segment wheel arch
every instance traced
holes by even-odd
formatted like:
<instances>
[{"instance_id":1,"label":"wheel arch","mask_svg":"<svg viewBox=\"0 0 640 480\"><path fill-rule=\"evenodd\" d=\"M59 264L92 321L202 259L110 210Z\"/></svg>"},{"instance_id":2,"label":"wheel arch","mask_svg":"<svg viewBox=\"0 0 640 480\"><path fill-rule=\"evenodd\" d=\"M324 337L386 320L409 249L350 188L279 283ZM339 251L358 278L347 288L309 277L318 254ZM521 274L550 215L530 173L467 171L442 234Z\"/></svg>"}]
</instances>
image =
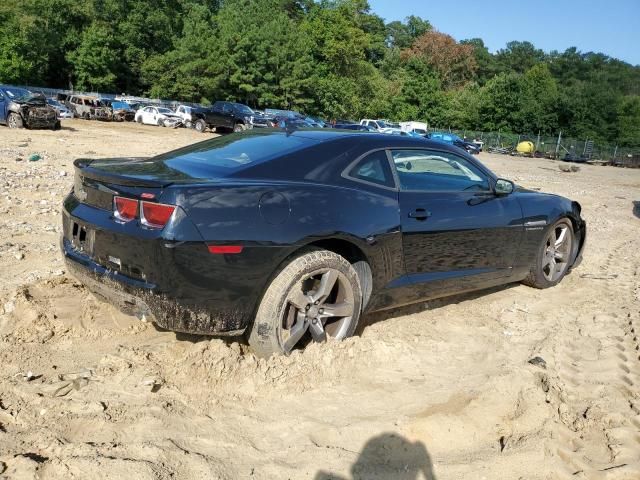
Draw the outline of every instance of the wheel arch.
<instances>
[{"instance_id":1,"label":"wheel arch","mask_svg":"<svg viewBox=\"0 0 640 480\"><path fill-rule=\"evenodd\" d=\"M355 242L340 238L327 238L329 239L318 240L307 244L307 247L315 247L331 251L343 257L354 267L359 279L362 292L362 308L365 309L371 297L373 278L371 263L362 249Z\"/></svg>"},{"instance_id":2,"label":"wheel arch","mask_svg":"<svg viewBox=\"0 0 640 480\"><path fill-rule=\"evenodd\" d=\"M308 242L300 244L280 261L264 284L264 286L256 301L249 323L252 323L266 290L273 280L294 258L299 256L310 249L321 249L330 251L344 257L355 269L361 285L362 293L362 309L364 310L371 297L373 281L373 273L370 261L362 249L353 241L342 238L332 237L308 241Z\"/></svg>"}]
</instances>

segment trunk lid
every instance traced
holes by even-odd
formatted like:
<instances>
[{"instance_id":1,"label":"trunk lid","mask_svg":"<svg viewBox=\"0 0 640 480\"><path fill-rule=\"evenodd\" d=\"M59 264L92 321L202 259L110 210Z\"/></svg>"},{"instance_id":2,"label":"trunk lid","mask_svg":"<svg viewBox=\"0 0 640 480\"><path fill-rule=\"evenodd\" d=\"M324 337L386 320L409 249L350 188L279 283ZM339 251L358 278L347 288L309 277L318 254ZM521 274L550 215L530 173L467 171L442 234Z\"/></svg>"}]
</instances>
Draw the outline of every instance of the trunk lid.
<instances>
[{"instance_id":1,"label":"trunk lid","mask_svg":"<svg viewBox=\"0 0 640 480\"><path fill-rule=\"evenodd\" d=\"M74 185L74 196L83 203L106 210L113 210L113 196L118 195L137 198L145 193L149 199L159 197L163 189L173 182L154 174L154 165L145 158L119 158L115 159L100 160L80 159L74 161L75 172Z\"/></svg>"}]
</instances>

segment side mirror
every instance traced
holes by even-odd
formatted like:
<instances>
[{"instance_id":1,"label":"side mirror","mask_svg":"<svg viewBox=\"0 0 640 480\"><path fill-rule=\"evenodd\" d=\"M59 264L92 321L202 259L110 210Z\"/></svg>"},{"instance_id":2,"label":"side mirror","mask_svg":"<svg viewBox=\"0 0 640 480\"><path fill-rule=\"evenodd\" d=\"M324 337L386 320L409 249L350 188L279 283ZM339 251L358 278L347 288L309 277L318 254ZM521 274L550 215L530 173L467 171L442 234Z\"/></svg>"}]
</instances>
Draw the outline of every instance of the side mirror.
<instances>
[{"instance_id":1,"label":"side mirror","mask_svg":"<svg viewBox=\"0 0 640 480\"><path fill-rule=\"evenodd\" d=\"M498 178L495 184L494 190L497 195L508 195L513 193L515 186L513 182L509 180Z\"/></svg>"}]
</instances>

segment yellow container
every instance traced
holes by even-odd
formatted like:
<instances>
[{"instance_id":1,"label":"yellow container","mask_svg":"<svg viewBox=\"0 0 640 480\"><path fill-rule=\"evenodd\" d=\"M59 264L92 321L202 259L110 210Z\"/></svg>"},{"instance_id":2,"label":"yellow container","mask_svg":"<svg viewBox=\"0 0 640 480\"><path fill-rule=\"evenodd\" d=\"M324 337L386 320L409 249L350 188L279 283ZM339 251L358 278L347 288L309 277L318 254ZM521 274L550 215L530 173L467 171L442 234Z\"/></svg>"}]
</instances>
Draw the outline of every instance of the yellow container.
<instances>
[{"instance_id":1,"label":"yellow container","mask_svg":"<svg viewBox=\"0 0 640 480\"><path fill-rule=\"evenodd\" d=\"M517 152L525 154L526 153L533 153L535 148L533 142L529 141L522 141L518 143L516 150Z\"/></svg>"}]
</instances>

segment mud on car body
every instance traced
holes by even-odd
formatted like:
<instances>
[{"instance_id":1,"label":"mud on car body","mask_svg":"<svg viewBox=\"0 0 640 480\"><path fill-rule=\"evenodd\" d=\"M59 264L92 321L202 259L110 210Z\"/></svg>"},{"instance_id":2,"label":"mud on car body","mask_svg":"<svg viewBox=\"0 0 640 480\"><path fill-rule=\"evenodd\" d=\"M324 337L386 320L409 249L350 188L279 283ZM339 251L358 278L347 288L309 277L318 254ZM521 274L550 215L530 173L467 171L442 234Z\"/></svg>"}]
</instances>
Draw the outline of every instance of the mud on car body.
<instances>
[{"instance_id":1,"label":"mud on car body","mask_svg":"<svg viewBox=\"0 0 640 480\"><path fill-rule=\"evenodd\" d=\"M24 89L7 86L0 86L0 123L5 124L11 128L50 129L60 129L60 121L58 120L56 110L48 104L45 96L41 94L36 94Z\"/></svg>"}]
</instances>

